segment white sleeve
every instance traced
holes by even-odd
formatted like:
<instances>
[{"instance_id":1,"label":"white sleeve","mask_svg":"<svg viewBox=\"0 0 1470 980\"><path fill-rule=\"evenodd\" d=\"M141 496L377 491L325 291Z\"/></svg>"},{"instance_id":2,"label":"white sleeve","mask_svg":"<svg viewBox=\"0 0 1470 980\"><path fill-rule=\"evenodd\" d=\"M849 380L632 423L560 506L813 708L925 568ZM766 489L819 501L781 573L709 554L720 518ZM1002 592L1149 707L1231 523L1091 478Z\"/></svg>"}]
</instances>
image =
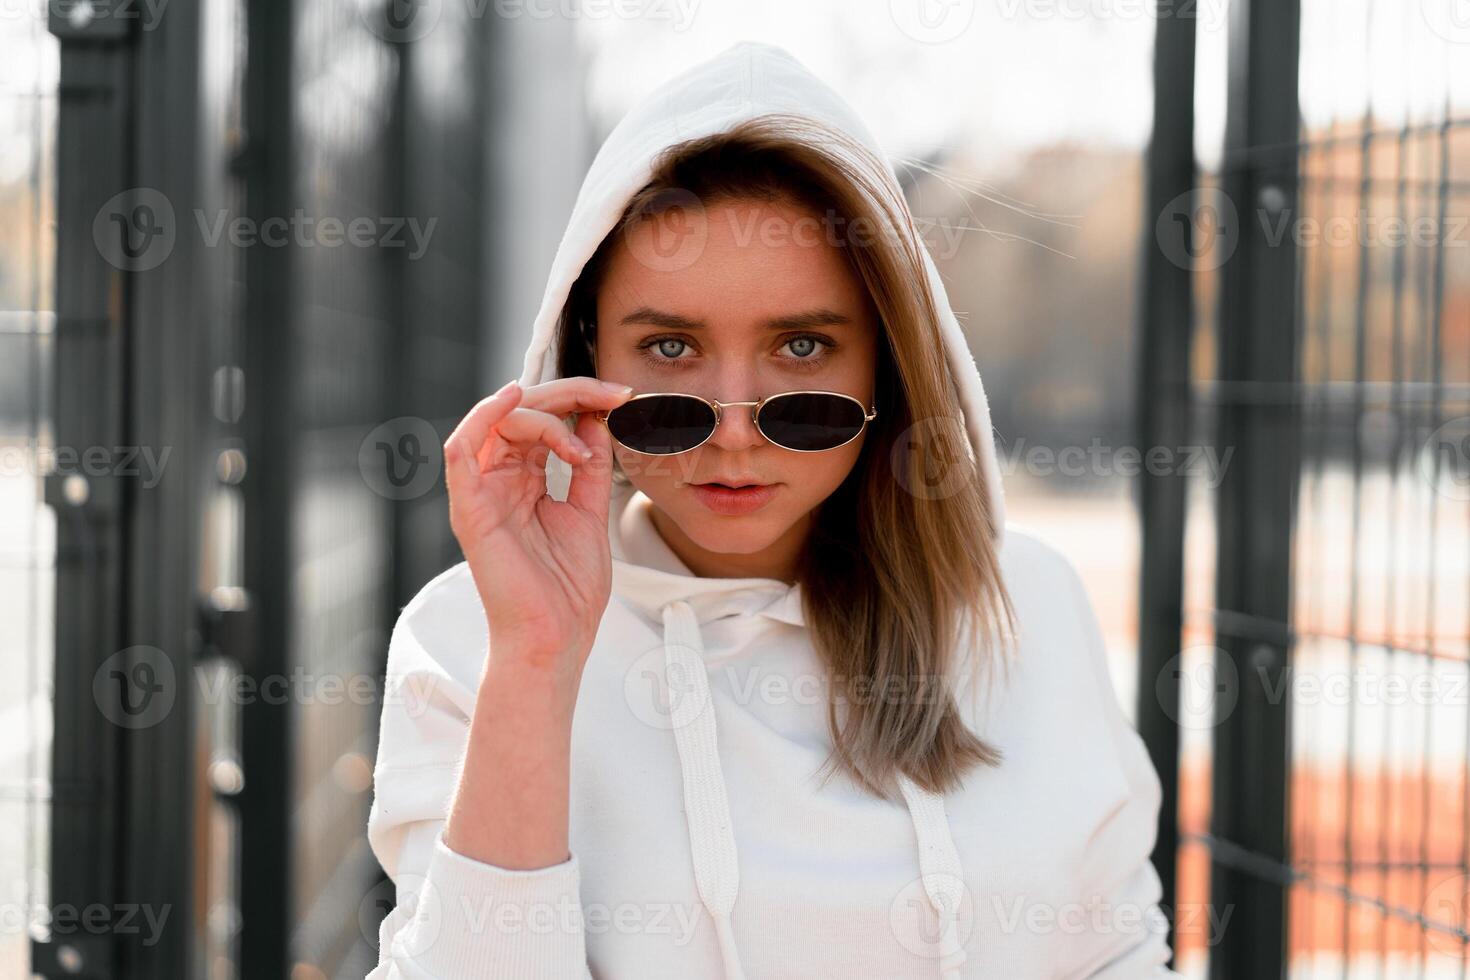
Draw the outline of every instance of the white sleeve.
<instances>
[{"instance_id":1,"label":"white sleeve","mask_svg":"<svg viewBox=\"0 0 1470 980\"><path fill-rule=\"evenodd\" d=\"M1093 980L1182 980L1181 975L1166 965L1172 953L1167 943L1168 921L1159 906L1163 885L1150 857L1157 839L1157 822L1161 804L1161 781L1141 737L1122 710L1112 683L1102 631L1079 574L1068 562L1068 576L1080 627L1084 631L1088 681L1097 691L1109 739L1132 793L1125 803L1109 815L1091 840L1083 875L1082 903L1102 902L1106 912L1095 920L1106 925L1076 937L1080 945L1075 977Z\"/></svg>"},{"instance_id":2,"label":"white sleeve","mask_svg":"<svg viewBox=\"0 0 1470 980\"><path fill-rule=\"evenodd\" d=\"M471 859L448 848L441 837L462 765L487 637L477 594L466 588L467 573L462 564L433 580L404 608L391 635L368 833L370 847L395 886L397 902L379 928L379 961L367 980L522 980L527 977L588 978L577 856L550 867L526 871L503 868Z\"/></svg>"}]
</instances>

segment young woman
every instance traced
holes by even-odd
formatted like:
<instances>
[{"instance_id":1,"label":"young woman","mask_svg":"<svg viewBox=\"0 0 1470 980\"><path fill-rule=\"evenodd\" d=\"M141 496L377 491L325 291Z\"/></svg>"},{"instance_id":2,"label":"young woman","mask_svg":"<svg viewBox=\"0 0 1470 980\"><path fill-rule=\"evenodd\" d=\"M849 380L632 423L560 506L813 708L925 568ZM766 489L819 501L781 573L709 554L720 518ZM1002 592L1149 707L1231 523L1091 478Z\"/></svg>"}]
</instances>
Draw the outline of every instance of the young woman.
<instances>
[{"instance_id":1,"label":"young woman","mask_svg":"<svg viewBox=\"0 0 1470 980\"><path fill-rule=\"evenodd\" d=\"M1112 693L1098 626L1076 573L1063 556L1006 522L982 381L889 165L851 108L782 49L744 42L667 83L621 121L593 161L554 263L521 378L475 405L444 444L451 524L467 559L430 582L402 612L391 640L369 841L399 894L379 933L381 978L953 978L1173 978L1151 854L1160 799L1158 776Z\"/></svg>"}]
</instances>

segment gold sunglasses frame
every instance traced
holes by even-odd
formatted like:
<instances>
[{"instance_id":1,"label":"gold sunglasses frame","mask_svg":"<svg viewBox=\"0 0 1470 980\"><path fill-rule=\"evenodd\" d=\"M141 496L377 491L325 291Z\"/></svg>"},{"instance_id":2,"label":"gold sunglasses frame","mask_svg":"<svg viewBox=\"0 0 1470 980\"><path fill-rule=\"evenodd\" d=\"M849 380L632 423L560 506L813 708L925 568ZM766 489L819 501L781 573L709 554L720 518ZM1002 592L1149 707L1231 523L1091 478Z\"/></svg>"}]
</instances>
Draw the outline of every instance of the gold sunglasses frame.
<instances>
[{"instance_id":1,"label":"gold sunglasses frame","mask_svg":"<svg viewBox=\"0 0 1470 980\"><path fill-rule=\"evenodd\" d=\"M848 444L863 434L869 422L877 416L876 404L870 410L857 398L847 393L827 390L802 389L776 393L751 401L722 402L691 393L677 392L647 392L634 395L622 403L621 407L640 399L654 397L683 397L699 400L713 409L716 421L707 436L693 447L670 453L644 453L625 444L609 431L611 437L630 452L651 456L672 456L694 451L714 436L722 420L722 411L724 407L748 405L752 407L752 421L757 430L766 441L787 451L807 453L827 452ZM863 413L863 423L851 437L839 444L821 449L794 449L771 439L760 426L759 415L761 408L769 402L785 396L820 394L837 396L853 402ZM595 412L595 417L606 426L609 410Z\"/></svg>"}]
</instances>

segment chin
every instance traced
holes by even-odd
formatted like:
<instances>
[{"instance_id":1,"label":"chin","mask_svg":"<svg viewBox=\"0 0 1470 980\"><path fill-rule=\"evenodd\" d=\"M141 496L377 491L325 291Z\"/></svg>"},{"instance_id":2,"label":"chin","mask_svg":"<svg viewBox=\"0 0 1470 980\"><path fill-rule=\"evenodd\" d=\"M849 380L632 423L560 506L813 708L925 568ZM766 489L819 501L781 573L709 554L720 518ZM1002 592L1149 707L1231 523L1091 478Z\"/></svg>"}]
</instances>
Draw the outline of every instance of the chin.
<instances>
[{"instance_id":1,"label":"chin","mask_svg":"<svg viewBox=\"0 0 1470 980\"><path fill-rule=\"evenodd\" d=\"M786 514L765 509L743 516L721 516L704 509L696 500L692 505L664 510L674 518L681 531L700 548L717 554L753 554L763 551L781 538L794 522Z\"/></svg>"},{"instance_id":2,"label":"chin","mask_svg":"<svg viewBox=\"0 0 1470 980\"><path fill-rule=\"evenodd\" d=\"M761 552L780 538L781 529L765 530L754 517L738 518L706 518L701 526L685 529L685 533L700 547L712 553L721 554L755 554ZM723 523L723 527L708 527L708 520L717 520Z\"/></svg>"}]
</instances>

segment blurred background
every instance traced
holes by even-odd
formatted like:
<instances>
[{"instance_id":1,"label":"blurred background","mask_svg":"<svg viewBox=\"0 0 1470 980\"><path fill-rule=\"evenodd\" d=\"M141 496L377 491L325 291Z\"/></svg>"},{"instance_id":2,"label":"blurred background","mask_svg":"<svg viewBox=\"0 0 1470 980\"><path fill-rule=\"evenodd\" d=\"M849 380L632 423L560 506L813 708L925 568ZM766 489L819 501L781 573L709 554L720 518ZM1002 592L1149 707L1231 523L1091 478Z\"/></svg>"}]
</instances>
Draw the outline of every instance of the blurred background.
<instances>
[{"instance_id":1,"label":"blurred background","mask_svg":"<svg viewBox=\"0 0 1470 980\"><path fill-rule=\"evenodd\" d=\"M1166 789L1157 851L1179 971L1190 977L1466 977L1470 812L1470 11L1462 0L631 0L0 0L0 668L0 977L361 977L376 961L377 924L394 895L364 840L387 635L403 602L460 556L447 526L438 444L476 398L517 373L550 262L590 156L625 110L664 78L745 38L781 43L850 99L888 149L986 378L1012 519L1055 543L1081 569L1107 638L1117 697L1146 739Z\"/></svg>"}]
</instances>

